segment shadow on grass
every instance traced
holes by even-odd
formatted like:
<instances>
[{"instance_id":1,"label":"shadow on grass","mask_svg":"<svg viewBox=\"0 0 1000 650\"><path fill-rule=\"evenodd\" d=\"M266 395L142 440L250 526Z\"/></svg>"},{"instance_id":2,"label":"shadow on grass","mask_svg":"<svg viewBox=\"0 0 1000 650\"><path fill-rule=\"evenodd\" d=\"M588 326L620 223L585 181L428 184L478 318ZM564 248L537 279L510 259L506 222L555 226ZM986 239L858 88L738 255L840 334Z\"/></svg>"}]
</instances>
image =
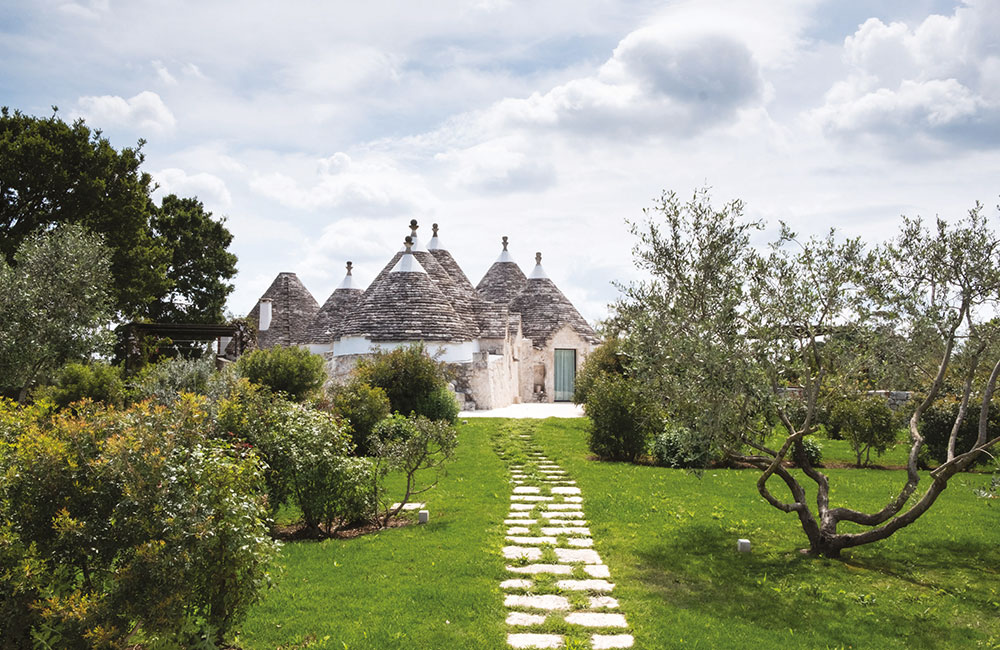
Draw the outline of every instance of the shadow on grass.
<instances>
[{"instance_id":1,"label":"shadow on grass","mask_svg":"<svg viewBox=\"0 0 1000 650\"><path fill-rule=\"evenodd\" d=\"M671 608L689 610L712 626L744 625L779 630L795 630L823 641L828 647L857 645L861 637L877 648L879 635L894 636L893 630L905 629L907 647L937 648L942 638L954 638L954 630L947 617L926 616L952 592L955 571L982 572L983 558L998 554L996 550L983 543L974 548L945 541L926 544L915 554L902 557L895 551L876 556L835 560L808 556L795 552L737 554L733 534L716 525L694 522L676 528L658 544L639 553L639 578ZM961 594L964 605L990 617L997 616L997 608L985 591Z\"/></svg>"}]
</instances>

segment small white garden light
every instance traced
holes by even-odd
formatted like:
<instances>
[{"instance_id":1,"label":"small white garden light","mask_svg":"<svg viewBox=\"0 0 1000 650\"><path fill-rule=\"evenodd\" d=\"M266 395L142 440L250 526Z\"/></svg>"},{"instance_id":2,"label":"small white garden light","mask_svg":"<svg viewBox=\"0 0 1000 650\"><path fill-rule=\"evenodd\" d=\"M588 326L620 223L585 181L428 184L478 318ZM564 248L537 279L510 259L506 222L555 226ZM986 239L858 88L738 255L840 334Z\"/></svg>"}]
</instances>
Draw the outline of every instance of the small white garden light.
<instances>
[{"instance_id":1,"label":"small white garden light","mask_svg":"<svg viewBox=\"0 0 1000 650\"><path fill-rule=\"evenodd\" d=\"M429 519L429 510L420 510L418 513L418 524L426 524Z\"/></svg>"},{"instance_id":2,"label":"small white garden light","mask_svg":"<svg viewBox=\"0 0 1000 650\"><path fill-rule=\"evenodd\" d=\"M750 540L746 539L738 539L737 544L737 548L738 552L745 553L749 553L751 550L751 544Z\"/></svg>"}]
</instances>

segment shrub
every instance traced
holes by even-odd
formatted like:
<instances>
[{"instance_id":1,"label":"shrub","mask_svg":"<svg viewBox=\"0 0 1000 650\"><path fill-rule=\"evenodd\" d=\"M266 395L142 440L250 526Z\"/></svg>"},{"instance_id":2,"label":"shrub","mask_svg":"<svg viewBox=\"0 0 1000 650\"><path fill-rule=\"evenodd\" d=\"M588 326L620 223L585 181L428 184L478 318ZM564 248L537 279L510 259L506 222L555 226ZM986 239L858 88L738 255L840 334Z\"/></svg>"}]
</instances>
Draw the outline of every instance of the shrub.
<instances>
[{"instance_id":1,"label":"shrub","mask_svg":"<svg viewBox=\"0 0 1000 650\"><path fill-rule=\"evenodd\" d=\"M384 527L402 508L413 496L426 492L434 487L443 470L444 465L452 456L457 443L457 432L448 422L430 420L422 416L412 416L405 418L397 413L377 424L374 433L374 470L371 476L371 498L379 505L381 514L376 523ZM399 471L405 478L404 491L397 501L389 496L385 488L384 479L392 471ZM423 483L417 473L433 470L433 480ZM395 501L399 504L394 508L390 505Z\"/></svg>"},{"instance_id":2,"label":"shrub","mask_svg":"<svg viewBox=\"0 0 1000 650\"><path fill-rule=\"evenodd\" d=\"M810 437L804 437L802 442L806 456L811 467L820 467L822 460L822 445L817 439Z\"/></svg>"},{"instance_id":3,"label":"shrub","mask_svg":"<svg viewBox=\"0 0 1000 650\"><path fill-rule=\"evenodd\" d=\"M82 403L76 413L64 412L35 420L27 411L21 412L20 432L3 434L0 454L0 556L4 569L0 574L0 635L7 647L122 648L137 625L142 635L189 648L191 637L200 637L208 647L222 642L245 615L268 580L268 567L277 549L266 534L259 458L250 450L240 450L211 438L204 398L186 396L169 408L145 403L124 411ZM11 420L9 409L0 425L7 427Z\"/></svg>"},{"instance_id":4,"label":"shrub","mask_svg":"<svg viewBox=\"0 0 1000 650\"><path fill-rule=\"evenodd\" d=\"M58 408L65 408L70 404L85 399L110 405L121 405L124 400L125 385L119 368L105 363L96 362L91 364L71 363L64 366L57 372L53 385L40 388L35 394L36 399L50 399Z\"/></svg>"},{"instance_id":5,"label":"shrub","mask_svg":"<svg viewBox=\"0 0 1000 650\"><path fill-rule=\"evenodd\" d=\"M878 396L856 395L837 400L831 408L830 422L841 437L849 442L856 456L857 467L870 464L870 454L873 449L879 456L896 443L896 420L885 399Z\"/></svg>"},{"instance_id":6,"label":"shrub","mask_svg":"<svg viewBox=\"0 0 1000 650\"><path fill-rule=\"evenodd\" d=\"M422 409L426 407L439 408L429 396L439 389L447 389L447 373L444 364L436 361L429 356L422 344L415 344L387 351L378 351L370 357L360 359L355 369L355 379L384 390L390 402L392 410L404 415L414 414L432 418L432 413L425 413Z\"/></svg>"},{"instance_id":7,"label":"shrub","mask_svg":"<svg viewBox=\"0 0 1000 650\"><path fill-rule=\"evenodd\" d=\"M452 424L456 424L460 407L453 393L445 386L440 386L418 400L415 412L431 420L439 420Z\"/></svg>"},{"instance_id":8,"label":"shrub","mask_svg":"<svg viewBox=\"0 0 1000 650\"><path fill-rule=\"evenodd\" d=\"M658 465L671 468L696 469L702 469L708 467L713 458L711 447L702 439L692 434L688 428L668 423L665 430L660 433L655 437L653 445L653 455Z\"/></svg>"},{"instance_id":9,"label":"shrub","mask_svg":"<svg viewBox=\"0 0 1000 650\"><path fill-rule=\"evenodd\" d=\"M214 361L209 357L197 359L187 359L178 357L145 366L129 384L131 398L136 401L152 399L163 404L171 403L180 392L203 394L207 392L210 380L215 372Z\"/></svg>"},{"instance_id":10,"label":"shrub","mask_svg":"<svg viewBox=\"0 0 1000 650\"><path fill-rule=\"evenodd\" d=\"M638 383L622 376L604 375L596 379L591 387L584 410L590 419L589 449L600 458L634 462L646 451L650 437L662 421L662 415L657 404L643 393Z\"/></svg>"},{"instance_id":11,"label":"shrub","mask_svg":"<svg viewBox=\"0 0 1000 650\"><path fill-rule=\"evenodd\" d=\"M332 387L331 392L332 409L349 423L356 454L360 456L367 456L371 454L370 440L375 425L390 414L391 410L389 399L382 388L372 386L355 378L346 385Z\"/></svg>"},{"instance_id":12,"label":"shrub","mask_svg":"<svg viewBox=\"0 0 1000 650\"><path fill-rule=\"evenodd\" d=\"M920 423L920 432L923 437L928 456L939 464L947 460L948 441L959 410L959 400L954 397L947 397L935 402L933 406L925 411ZM966 414L959 428L955 448L956 455L970 450L977 439L981 402L970 398ZM995 399L991 404L987 428L987 438L992 439L1000 435L1000 399ZM981 466L992 461L989 454L980 454L975 464Z\"/></svg>"},{"instance_id":13,"label":"shrub","mask_svg":"<svg viewBox=\"0 0 1000 650\"><path fill-rule=\"evenodd\" d=\"M305 348L295 346L289 347L278 346L263 350L255 350L240 357L236 364L239 374L254 383L268 387L272 391L286 394L293 400L302 401L312 393L321 387L327 378L322 357L311 353Z\"/></svg>"},{"instance_id":14,"label":"shrub","mask_svg":"<svg viewBox=\"0 0 1000 650\"><path fill-rule=\"evenodd\" d=\"M615 337L607 340L590 352L584 361L576 378L574 389L573 401L577 404L585 404L593 385L597 378L606 375L625 375L625 369L622 361L620 340Z\"/></svg>"}]
</instances>

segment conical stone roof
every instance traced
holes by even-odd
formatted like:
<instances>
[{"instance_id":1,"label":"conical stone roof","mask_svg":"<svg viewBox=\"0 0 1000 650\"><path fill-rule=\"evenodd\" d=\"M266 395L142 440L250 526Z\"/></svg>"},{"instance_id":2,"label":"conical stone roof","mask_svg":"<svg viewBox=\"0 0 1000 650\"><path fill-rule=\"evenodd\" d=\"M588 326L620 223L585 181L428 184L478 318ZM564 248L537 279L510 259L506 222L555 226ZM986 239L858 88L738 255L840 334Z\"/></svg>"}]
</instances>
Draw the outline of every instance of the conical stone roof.
<instances>
[{"instance_id":1,"label":"conical stone roof","mask_svg":"<svg viewBox=\"0 0 1000 650\"><path fill-rule=\"evenodd\" d=\"M381 280L377 278L363 295L353 312L345 319L338 331L338 336L363 336L375 342L418 341L469 341L477 336L469 322L460 316L425 268L419 255L406 250L396 256ZM413 259L403 259L406 255Z\"/></svg>"},{"instance_id":2,"label":"conical stone roof","mask_svg":"<svg viewBox=\"0 0 1000 650\"><path fill-rule=\"evenodd\" d=\"M503 249L496 262L492 265L476 287L476 289L482 298L495 303L507 304L516 297L525 289L527 278L507 251L508 239L505 235L502 239Z\"/></svg>"},{"instance_id":3,"label":"conical stone roof","mask_svg":"<svg viewBox=\"0 0 1000 650\"><path fill-rule=\"evenodd\" d=\"M293 272L281 272L262 296L260 300L271 300L272 316L268 330L259 331L259 321L260 301L250 311L247 318L258 328L258 347L267 348L279 345L287 346L307 343L307 332L319 309L318 303Z\"/></svg>"},{"instance_id":4,"label":"conical stone roof","mask_svg":"<svg viewBox=\"0 0 1000 650\"><path fill-rule=\"evenodd\" d=\"M497 305L486 300L480 295L447 249L443 246L438 235L439 229L438 224L432 224L433 235L427 246L428 251L449 275L455 287L456 292L461 296L458 300L459 305L471 305L472 315L480 336L484 338L504 338L505 324L507 316L506 308L502 309Z\"/></svg>"},{"instance_id":5,"label":"conical stone roof","mask_svg":"<svg viewBox=\"0 0 1000 650\"><path fill-rule=\"evenodd\" d=\"M474 292L470 295L455 282L451 275L432 253L427 250L421 245L416 233L418 226L416 220L410 220L412 246L411 253L426 271L432 281L450 304L464 331L471 331L475 337L479 332L479 314L475 305L476 299ZM388 263L376 277L365 292L363 299L367 298L383 282L387 279L390 273L400 260L404 252L400 250Z\"/></svg>"},{"instance_id":6,"label":"conical stone roof","mask_svg":"<svg viewBox=\"0 0 1000 650\"><path fill-rule=\"evenodd\" d=\"M523 336L531 340L534 347L544 347L553 334L565 325L569 327L584 339L596 344L601 342L596 333L566 297L547 276L541 266L541 253L536 253L536 266L524 289L510 304L510 311L520 313Z\"/></svg>"},{"instance_id":7,"label":"conical stone roof","mask_svg":"<svg viewBox=\"0 0 1000 650\"><path fill-rule=\"evenodd\" d=\"M332 343L336 337L339 327L356 305L363 294L362 290L353 287L352 262L347 261L347 274L339 287L334 290L317 313L315 318L307 331L307 338L309 343Z\"/></svg>"}]
</instances>

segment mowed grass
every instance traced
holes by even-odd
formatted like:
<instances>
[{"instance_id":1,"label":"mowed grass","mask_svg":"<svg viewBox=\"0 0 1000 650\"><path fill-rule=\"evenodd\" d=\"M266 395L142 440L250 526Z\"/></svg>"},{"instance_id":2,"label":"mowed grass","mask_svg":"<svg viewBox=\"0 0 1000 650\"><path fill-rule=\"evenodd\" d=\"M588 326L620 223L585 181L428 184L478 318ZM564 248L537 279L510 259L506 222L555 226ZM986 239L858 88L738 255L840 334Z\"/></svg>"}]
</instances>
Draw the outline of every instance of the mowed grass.
<instances>
[{"instance_id":1,"label":"mowed grass","mask_svg":"<svg viewBox=\"0 0 1000 650\"><path fill-rule=\"evenodd\" d=\"M437 487L424 495L430 514L430 523L390 529L353 539L291 542L284 545L279 559L284 570L244 625L238 644L246 649L334 648L338 650L405 648L505 648L505 618L499 584L504 578L504 563L499 553L504 533L502 521L507 511L510 489L506 470L490 445L491 424L474 420L460 428L460 440L455 459Z\"/></svg>"},{"instance_id":2,"label":"mowed grass","mask_svg":"<svg viewBox=\"0 0 1000 650\"><path fill-rule=\"evenodd\" d=\"M983 475L958 476L927 515L886 541L846 551L842 560L815 559L796 551L808 544L795 516L783 514L763 502L756 492L756 470L708 470L699 478L685 471L588 460L585 421L547 421L537 426L536 441L553 459L574 475L582 489L596 547L610 567L618 597L636 635L638 648L876 648L1000 648L1000 508L974 496L973 491L989 480ZM824 469L831 476L833 502L877 510L905 479L902 471ZM737 538L750 538L754 552L744 556L735 551Z\"/></svg>"},{"instance_id":3,"label":"mowed grass","mask_svg":"<svg viewBox=\"0 0 1000 650\"><path fill-rule=\"evenodd\" d=\"M510 421L474 419L459 427L460 444L447 476L427 496L431 524L389 530L356 539L287 543L281 553L284 571L244 626L239 645L247 650L261 648L506 648L503 599L498 583L507 577L500 554L511 487L507 470L494 450L493 433L503 424L534 432L534 443L578 481L597 549L610 568L616 595L636 637L636 648L1000 648L1000 506L977 498L972 491L989 481L983 474L956 477L929 514L885 542L849 551L842 560L813 559L797 553L807 543L795 517L775 511L756 494L754 470L706 471L700 478L684 471L588 460L585 420ZM902 484L903 471L831 469L834 502L865 508L877 508ZM751 555L737 554L734 547L741 536L753 543Z\"/></svg>"}]
</instances>

